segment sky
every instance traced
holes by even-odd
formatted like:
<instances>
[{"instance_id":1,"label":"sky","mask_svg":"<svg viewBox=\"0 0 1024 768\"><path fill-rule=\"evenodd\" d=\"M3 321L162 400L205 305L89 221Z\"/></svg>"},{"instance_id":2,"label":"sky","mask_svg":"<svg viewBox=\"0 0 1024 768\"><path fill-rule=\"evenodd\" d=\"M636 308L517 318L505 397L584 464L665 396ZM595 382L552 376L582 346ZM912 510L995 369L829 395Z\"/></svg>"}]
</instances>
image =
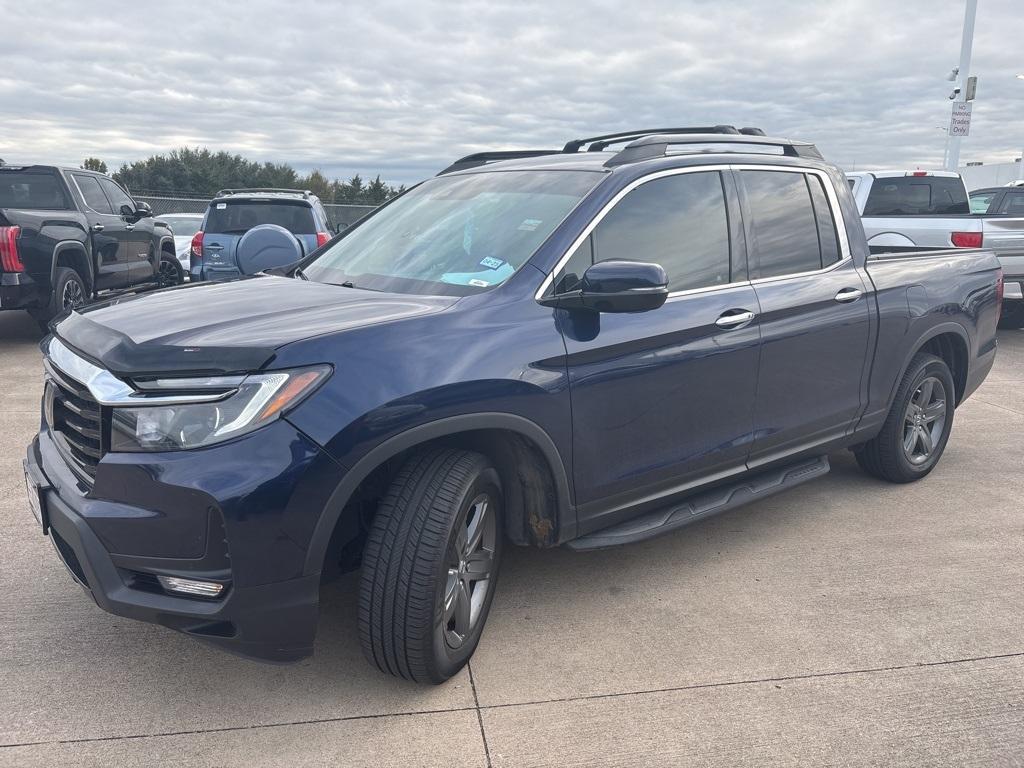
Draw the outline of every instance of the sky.
<instances>
[{"instance_id":1,"label":"sky","mask_svg":"<svg viewBox=\"0 0 1024 768\"><path fill-rule=\"evenodd\" d=\"M315 2L141 2L0 0L5 32L0 49L0 157L11 163L77 163L96 155L112 167L186 145L239 153L253 160L290 163L302 172L320 168L328 177L380 176L390 183L410 183L432 175L460 155L486 149L557 148L570 138L636 128L720 124L761 126L767 133L814 141L828 159L847 169L941 166L952 86L944 77L959 60L964 0L635 0L630 3L488 0L484 2ZM1024 137L1024 44L1023 0L979 0L971 73L980 78L970 135L962 144L961 161L1006 162L1021 154Z\"/></svg>"}]
</instances>

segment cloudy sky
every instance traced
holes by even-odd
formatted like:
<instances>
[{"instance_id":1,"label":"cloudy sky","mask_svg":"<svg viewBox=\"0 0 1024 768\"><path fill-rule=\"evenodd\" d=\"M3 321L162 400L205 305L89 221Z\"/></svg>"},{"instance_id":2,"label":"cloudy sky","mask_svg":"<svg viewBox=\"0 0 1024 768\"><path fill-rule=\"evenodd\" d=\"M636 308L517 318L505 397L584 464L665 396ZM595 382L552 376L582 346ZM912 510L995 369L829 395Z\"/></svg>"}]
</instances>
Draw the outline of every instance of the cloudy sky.
<instances>
[{"instance_id":1,"label":"cloudy sky","mask_svg":"<svg viewBox=\"0 0 1024 768\"><path fill-rule=\"evenodd\" d=\"M849 169L894 166L937 166L941 163L950 108L945 74L958 62L964 0L635 0L631 3L500 0L456 2L365 0L358 2L108 2L0 0L5 33L0 52L0 155L9 162L79 163L88 155L99 156L112 166L184 145L201 145L341 176L380 173L388 182L411 182L432 174L458 155L482 149L560 146L567 138L636 127L726 123L761 126L770 133L816 141L827 157ZM1007 161L1024 147L1024 69L1024 7L1021 0L979 0L972 72L980 79L970 138L964 139L961 160Z\"/></svg>"}]
</instances>

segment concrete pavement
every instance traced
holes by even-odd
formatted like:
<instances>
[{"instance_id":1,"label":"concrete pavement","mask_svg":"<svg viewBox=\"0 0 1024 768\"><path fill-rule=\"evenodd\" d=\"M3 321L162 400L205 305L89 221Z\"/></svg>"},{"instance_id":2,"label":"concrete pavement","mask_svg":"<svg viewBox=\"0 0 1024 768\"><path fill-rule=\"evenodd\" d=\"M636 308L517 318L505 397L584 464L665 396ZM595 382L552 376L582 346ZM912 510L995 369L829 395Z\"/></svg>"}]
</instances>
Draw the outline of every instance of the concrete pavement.
<instances>
[{"instance_id":1,"label":"concrete pavement","mask_svg":"<svg viewBox=\"0 0 1024 768\"><path fill-rule=\"evenodd\" d=\"M1024 474L1024 332L1003 332L996 368L982 389L959 410L944 460L928 479L909 486L892 486L864 477L847 454L833 456L833 473L819 481L653 541L605 552L510 550L484 639L469 668L444 687L424 688L383 676L364 663L358 648L352 577L326 590L316 657L294 666L268 666L231 657L169 631L102 613L73 583L33 524L24 500L19 462L37 425L41 382L37 332L27 316L3 312L0 316L0 655L0 766L87 765L379 765L383 766L664 765L1024 765L1024 518L1020 489Z\"/></svg>"}]
</instances>

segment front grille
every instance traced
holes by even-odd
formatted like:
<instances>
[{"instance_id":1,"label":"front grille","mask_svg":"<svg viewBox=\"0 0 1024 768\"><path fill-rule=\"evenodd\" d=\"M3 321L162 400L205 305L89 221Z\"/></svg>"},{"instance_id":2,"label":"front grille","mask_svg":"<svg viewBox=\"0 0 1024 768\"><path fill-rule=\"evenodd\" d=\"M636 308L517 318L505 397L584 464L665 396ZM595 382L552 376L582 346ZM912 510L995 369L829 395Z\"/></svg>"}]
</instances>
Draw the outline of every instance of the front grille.
<instances>
[{"instance_id":1,"label":"front grille","mask_svg":"<svg viewBox=\"0 0 1024 768\"><path fill-rule=\"evenodd\" d=\"M51 365L46 364L48 374L44 399L45 416L59 450L69 465L84 482L91 484L95 477L97 466L105 451L102 412L101 406L93 398L86 387L63 375Z\"/></svg>"}]
</instances>

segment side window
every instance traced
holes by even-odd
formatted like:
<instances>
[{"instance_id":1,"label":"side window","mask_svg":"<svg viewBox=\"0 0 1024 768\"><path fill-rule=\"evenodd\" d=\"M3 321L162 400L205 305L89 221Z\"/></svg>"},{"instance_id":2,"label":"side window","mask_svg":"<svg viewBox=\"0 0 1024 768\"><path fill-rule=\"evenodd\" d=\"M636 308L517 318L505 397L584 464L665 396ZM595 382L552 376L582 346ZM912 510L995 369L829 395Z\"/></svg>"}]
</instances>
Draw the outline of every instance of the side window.
<instances>
[{"instance_id":1,"label":"side window","mask_svg":"<svg viewBox=\"0 0 1024 768\"><path fill-rule=\"evenodd\" d=\"M135 208L134 203L130 197L114 182L105 178L100 178L99 182L111 203L114 211L119 213L122 206L127 206L133 210Z\"/></svg>"},{"instance_id":2,"label":"side window","mask_svg":"<svg viewBox=\"0 0 1024 768\"><path fill-rule=\"evenodd\" d=\"M998 213L1010 214L1012 216L1024 216L1024 191L1007 191L999 207Z\"/></svg>"},{"instance_id":3,"label":"side window","mask_svg":"<svg viewBox=\"0 0 1024 768\"><path fill-rule=\"evenodd\" d=\"M593 234L591 234L580 245L555 277L554 286L554 293L559 294L579 289L580 281L586 269L594 263L593 254Z\"/></svg>"},{"instance_id":4,"label":"side window","mask_svg":"<svg viewBox=\"0 0 1024 768\"><path fill-rule=\"evenodd\" d=\"M820 265L822 269L840 260L840 253L837 226L821 178L812 174L807 174L805 179L809 188L817 222L819 243L821 256Z\"/></svg>"},{"instance_id":5,"label":"side window","mask_svg":"<svg viewBox=\"0 0 1024 768\"><path fill-rule=\"evenodd\" d=\"M93 210L99 213L112 214L113 210L110 203L100 187L98 179L90 175L73 174L74 179L85 200L86 204Z\"/></svg>"},{"instance_id":6,"label":"side window","mask_svg":"<svg viewBox=\"0 0 1024 768\"><path fill-rule=\"evenodd\" d=\"M785 171L741 171L751 215L760 278L819 270L823 262L819 243L818 224L805 174Z\"/></svg>"},{"instance_id":7,"label":"side window","mask_svg":"<svg viewBox=\"0 0 1024 768\"><path fill-rule=\"evenodd\" d=\"M725 197L720 174L716 172L694 172L664 177L640 185L619 202L596 227L592 235L593 262L619 258L661 264L667 273L670 292L728 284L730 280L730 249Z\"/></svg>"},{"instance_id":8,"label":"side window","mask_svg":"<svg viewBox=\"0 0 1024 768\"><path fill-rule=\"evenodd\" d=\"M989 207L996 195L993 191L992 193L985 193L971 194L970 199L970 209L972 214L984 214L988 212Z\"/></svg>"}]
</instances>

